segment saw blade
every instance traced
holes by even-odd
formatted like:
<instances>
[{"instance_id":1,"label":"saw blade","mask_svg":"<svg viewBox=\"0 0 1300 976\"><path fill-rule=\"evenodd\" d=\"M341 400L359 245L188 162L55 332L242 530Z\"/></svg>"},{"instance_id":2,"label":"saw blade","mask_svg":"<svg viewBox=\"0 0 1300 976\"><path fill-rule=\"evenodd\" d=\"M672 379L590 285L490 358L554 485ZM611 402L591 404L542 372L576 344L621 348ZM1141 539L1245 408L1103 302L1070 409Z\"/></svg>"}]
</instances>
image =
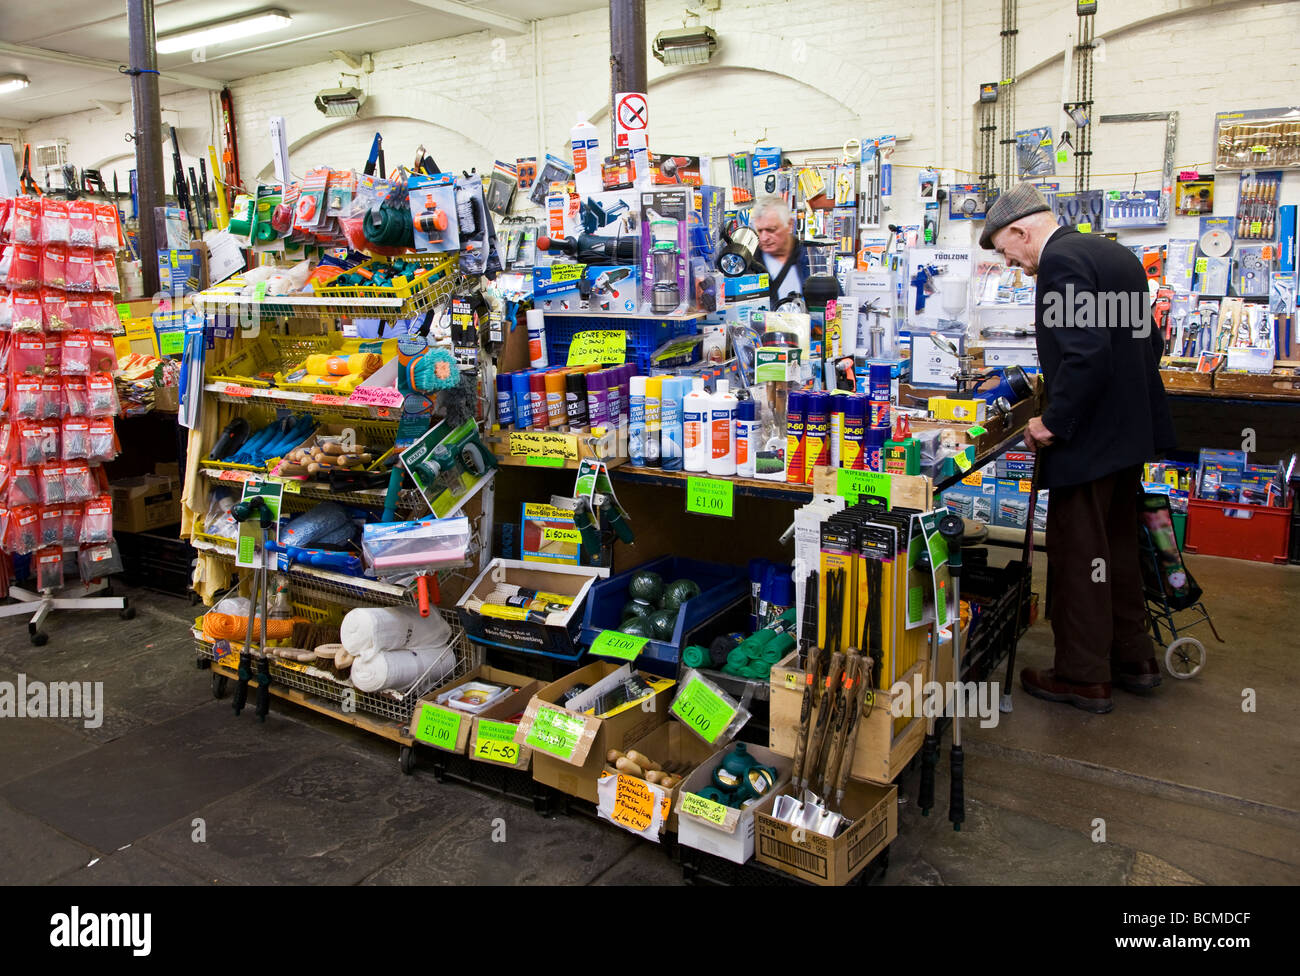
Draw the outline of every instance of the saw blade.
<instances>
[{"instance_id":1,"label":"saw blade","mask_svg":"<svg viewBox=\"0 0 1300 976\"><path fill-rule=\"evenodd\" d=\"M1198 243L1203 254L1212 257L1223 257L1228 255L1232 246L1232 236L1222 229L1209 229L1201 237Z\"/></svg>"}]
</instances>

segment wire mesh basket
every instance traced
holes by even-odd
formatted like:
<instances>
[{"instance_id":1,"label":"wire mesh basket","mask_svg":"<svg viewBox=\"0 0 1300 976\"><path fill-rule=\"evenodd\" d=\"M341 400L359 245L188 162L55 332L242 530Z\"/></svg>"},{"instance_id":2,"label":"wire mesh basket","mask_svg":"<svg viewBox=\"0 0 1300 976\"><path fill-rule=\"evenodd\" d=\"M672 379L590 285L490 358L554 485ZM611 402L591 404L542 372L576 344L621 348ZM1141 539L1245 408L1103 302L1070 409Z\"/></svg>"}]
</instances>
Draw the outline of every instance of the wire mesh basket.
<instances>
[{"instance_id":1,"label":"wire mesh basket","mask_svg":"<svg viewBox=\"0 0 1300 976\"><path fill-rule=\"evenodd\" d=\"M433 665L410 686L404 689L367 692L358 691L351 683L320 667L307 663L273 658L268 662L274 688L275 683L298 690L346 710L355 709L403 724L409 722L417 701L434 687L466 676L482 663L483 649L469 641L454 610L439 608L452 633L451 646L455 656L455 666L450 674L442 674ZM238 644L232 644L231 654L219 659L213 645L202 639L201 630L194 632L196 652L200 658L217 662L224 667L233 669L238 667Z\"/></svg>"}]
</instances>

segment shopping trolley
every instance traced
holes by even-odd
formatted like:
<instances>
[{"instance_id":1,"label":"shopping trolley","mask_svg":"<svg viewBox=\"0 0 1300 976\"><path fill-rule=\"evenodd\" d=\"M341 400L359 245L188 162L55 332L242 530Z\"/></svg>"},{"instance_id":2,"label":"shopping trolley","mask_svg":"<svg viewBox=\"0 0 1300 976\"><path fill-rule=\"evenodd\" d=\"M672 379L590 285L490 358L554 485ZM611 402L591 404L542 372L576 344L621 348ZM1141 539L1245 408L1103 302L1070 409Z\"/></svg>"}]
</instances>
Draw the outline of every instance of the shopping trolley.
<instances>
[{"instance_id":1,"label":"shopping trolley","mask_svg":"<svg viewBox=\"0 0 1300 976\"><path fill-rule=\"evenodd\" d=\"M1139 499L1139 548L1145 604L1152 633L1157 643L1163 644L1165 640L1162 623L1170 639L1165 652L1165 666L1171 675L1180 679L1192 678L1202 670L1207 660L1207 650L1200 639L1179 634L1203 622L1208 624L1216 639L1224 643L1201 599L1203 592L1186 567L1173 524L1169 498L1162 494L1143 492ZM1176 613L1182 615L1181 622L1175 618Z\"/></svg>"}]
</instances>

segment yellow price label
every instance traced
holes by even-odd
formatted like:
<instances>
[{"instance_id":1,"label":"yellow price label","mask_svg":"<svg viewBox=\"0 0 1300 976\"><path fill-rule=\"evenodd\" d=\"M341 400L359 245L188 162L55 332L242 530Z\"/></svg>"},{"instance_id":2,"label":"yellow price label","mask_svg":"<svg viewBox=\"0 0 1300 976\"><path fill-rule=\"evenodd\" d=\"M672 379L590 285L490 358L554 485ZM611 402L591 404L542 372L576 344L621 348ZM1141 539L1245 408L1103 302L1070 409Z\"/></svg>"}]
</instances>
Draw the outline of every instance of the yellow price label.
<instances>
[{"instance_id":1,"label":"yellow price label","mask_svg":"<svg viewBox=\"0 0 1300 976\"><path fill-rule=\"evenodd\" d=\"M983 472L976 472L961 479L961 483L973 487L982 487L983 481Z\"/></svg>"},{"instance_id":2,"label":"yellow price label","mask_svg":"<svg viewBox=\"0 0 1300 976\"><path fill-rule=\"evenodd\" d=\"M570 344L567 361L569 367L594 364L622 365L626 360L626 332L622 330L593 330L577 333Z\"/></svg>"},{"instance_id":3,"label":"yellow price label","mask_svg":"<svg viewBox=\"0 0 1300 976\"><path fill-rule=\"evenodd\" d=\"M1262 230L1262 221L1252 221L1250 224L1250 233L1253 235L1258 235Z\"/></svg>"},{"instance_id":4,"label":"yellow price label","mask_svg":"<svg viewBox=\"0 0 1300 976\"><path fill-rule=\"evenodd\" d=\"M517 726L511 723L479 719L473 754L474 758L514 765L518 763L521 747L513 741Z\"/></svg>"},{"instance_id":5,"label":"yellow price label","mask_svg":"<svg viewBox=\"0 0 1300 976\"><path fill-rule=\"evenodd\" d=\"M581 532L575 529L570 529L546 527L543 530L543 540L580 545L582 541Z\"/></svg>"},{"instance_id":6,"label":"yellow price label","mask_svg":"<svg viewBox=\"0 0 1300 976\"><path fill-rule=\"evenodd\" d=\"M1019 480L1019 491L1023 493L1029 493L1032 489L1032 484L1030 480Z\"/></svg>"},{"instance_id":7,"label":"yellow price label","mask_svg":"<svg viewBox=\"0 0 1300 976\"><path fill-rule=\"evenodd\" d=\"M1092 230L1092 224L1089 222L1081 222L1076 225L1077 231L1081 233L1090 233Z\"/></svg>"},{"instance_id":8,"label":"yellow price label","mask_svg":"<svg viewBox=\"0 0 1300 976\"><path fill-rule=\"evenodd\" d=\"M692 793L683 793L681 799L681 812L696 816L718 825L722 825L725 821L728 808L714 801L709 800Z\"/></svg>"},{"instance_id":9,"label":"yellow price label","mask_svg":"<svg viewBox=\"0 0 1300 976\"><path fill-rule=\"evenodd\" d=\"M576 461L578 457L577 439L574 435L536 431L513 431L509 437L510 452L512 456L529 458L555 458L564 461Z\"/></svg>"},{"instance_id":10,"label":"yellow price label","mask_svg":"<svg viewBox=\"0 0 1300 976\"><path fill-rule=\"evenodd\" d=\"M1203 257L1197 259L1195 263L1194 269L1196 273L1203 274L1207 272L1208 266L1208 259Z\"/></svg>"}]
</instances>

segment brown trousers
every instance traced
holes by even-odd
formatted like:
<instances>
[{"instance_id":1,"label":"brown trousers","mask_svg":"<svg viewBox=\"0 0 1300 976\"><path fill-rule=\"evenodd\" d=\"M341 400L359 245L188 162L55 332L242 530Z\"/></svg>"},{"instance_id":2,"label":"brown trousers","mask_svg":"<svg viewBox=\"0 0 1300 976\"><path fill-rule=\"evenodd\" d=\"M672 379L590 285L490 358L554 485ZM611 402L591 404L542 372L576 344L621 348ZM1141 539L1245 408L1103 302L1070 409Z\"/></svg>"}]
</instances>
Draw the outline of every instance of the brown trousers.
<instances>
[{"instance_id":1,"label":"brown trousers","mask_svg":"<svg viewBox=\"0 0 1300 976\"><path fill-rule=\"evenodd\" d=\"M1051 617L1055 642L1055 671L1060 677L1077 682L1094 683L1111 682L1111 662L1134 664L1153 657L1154 647L1147 626L1139 562L1136 496L1141 470L1130 468L1081 485L1050 489L1046 536L1051 594Z\"/></svg>"}]
</instances>

